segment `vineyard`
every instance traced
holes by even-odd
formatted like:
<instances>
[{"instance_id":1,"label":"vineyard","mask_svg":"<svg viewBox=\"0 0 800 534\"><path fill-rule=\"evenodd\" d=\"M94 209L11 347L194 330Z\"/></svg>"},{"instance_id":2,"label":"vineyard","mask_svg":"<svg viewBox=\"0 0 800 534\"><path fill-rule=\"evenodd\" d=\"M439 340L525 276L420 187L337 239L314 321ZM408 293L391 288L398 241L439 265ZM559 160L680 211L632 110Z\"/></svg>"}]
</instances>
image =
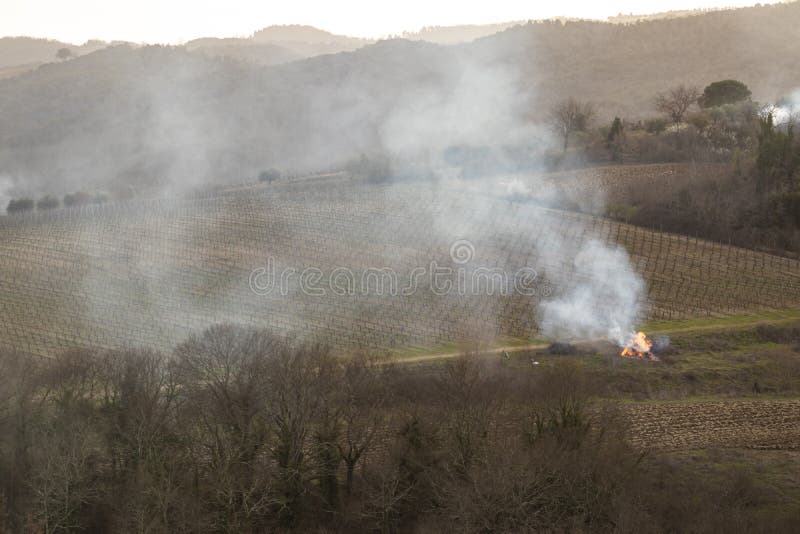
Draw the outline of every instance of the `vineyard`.
<instances>
[{"instance_id":1,"label":"vineyard","mask_svg":"<svg viewBox=\"0 0 800 534\"><path fill-rule=\"evenodd\" d=\"M656 198L670 198L677 192L691 184L721 181L731 172L730 166L726 164L708 164L668 163L663 164L621 165L588 168L550 173L540 176L528 177L525 181L542 199L555 198L563 203L570 203L591 208L592 205L637 204Z\"/></svg>"},{"instance_id":2,"label":"vineyard","mask_svg":"<svg viewBox=\"0 0 800 534\"><path fill-rule=\"evenodd\" d=\"M582 282L568 259L591 238L625 247L647 284L645 307L649 319L678 319L793 307L800 304L800 262L678 235L658 232L577 213L560 211L492 196L414 185L362 185L355 189L345 179L300 190L289 185L231 192L210 198L127 202L0 219L0 339L5 347L24 353L46 356L75 346L112 347L143 344L167 350L190 334L220 321L260 326L301 338L324 341L339 350L424 346L456 341L488 341L504 338L530 338L537 335L537 302ZM432 264L471 274L482 268L517 274L523 267L535 270L536 278L525 295L515 291L437 293L426 278L415 277L414 271ZM276 281L273 291L256 291L251 287L253 270L270 268L292 276ZM374 285L384 271L397 274L388 292L352 284L372 270ZM298 276L308 267L319 271L324 295L301 290ZM451 255L452 245L465 240L471 248L467 263ZM336 291L342 268L351 273L349 291Z\"/></svg>"}]
</instances>

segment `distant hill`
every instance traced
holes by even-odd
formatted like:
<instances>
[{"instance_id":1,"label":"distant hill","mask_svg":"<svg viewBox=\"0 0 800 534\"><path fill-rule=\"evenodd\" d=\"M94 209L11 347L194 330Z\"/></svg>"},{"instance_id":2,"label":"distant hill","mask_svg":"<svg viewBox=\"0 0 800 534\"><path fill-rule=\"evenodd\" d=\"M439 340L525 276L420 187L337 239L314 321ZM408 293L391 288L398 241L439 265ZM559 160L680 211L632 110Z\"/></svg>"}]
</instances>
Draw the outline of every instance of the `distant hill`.
<instances>
[{"instance_id":1,"label":"distant hill","mask_svg":"<svg viewBox=\"0 0 800 534\"><path fill-rule=\"evenodd\" d=\"M528 21L513 21L504 23L475 25L435 26L424 27L416 32L404 32L400 37L412 40L421 40L439 44L454 44L467 42L503 31L514 26L526 23Z\"/></svg>"},{"instance_id":2,"label":"distant hill","mask_svg":"<svg viewBox=\"0 0 800 534\"><path fill-rule=\"evenodd\" d=\"M69 48L75 56L86 54L107 47L108 43L101 41L91 41L79 46L54 40L32 38L28 37L2 37L0 41L0 69L30 65L37 65L43 63L56 61L56 52L62 48Z\"/></svg>"},{"instance_id":3,"label":"distant hill","mask_svg":"<svg viewBox=\"0 0 800 534\"><path fill-rule=\"evenodd\" d=\"M254 33L253 39L258 42L299 42L320 44L321 43L346 43L354 46L363 45L366 40L336 34L307 25L274 25L265 28Z\"/></svg>"},{"instance_id":4,"label":"distant hill","mask_svg":"<svg viewBox=\"0 0 800 534\"><path fill-rule=\"evenodd\" d=\"M328 54L354 50L374 42L375 40L363 39L335 34L306 25L280 25L271 26L255 32L252 39L255 43L268 43L278 45L287 48L300 55L307 57L322 54Z\"/></svg>"},{"instance_id":5,"label":"distant hill","mask_svg":"<svg viewBox=\"0 0 800 534\"><path fill-rule=\"evenodd\" d=\"M203 38L186 43L185 48L190 51L199 53L208 57L227 58L263 66L280 64L305 58L306 56L287 47L272 43L258 43L250 39L227 38L227 39Z\"/></svg>"},{"instance_id":6,"label":"distant hill","mask_svg":"<svg viewBox=\"0 0 800 534\"><path fill-rule=\"evenodd\" d=\"M797 60L800 55L800 40L793 38L800 26L800 2L711 12L692 16L661 19L630 24L613 24L588 21L540 22L518 26L476 42L474 46L490 54L495 50L513 50L523 78L529 81L540 105L546 106L567 93L579 98L593 100L599 107L603 119L615 116L640 117L653 113L653 96L671 85L681 83L703 87L712 81L732 78L744 81L751 88L755 101L774 102L800 85Z\"/></svg>"},{"instance_id":7,"label":"distant hill","mask_svg":"<svg viewBox=\"0 0 800 534\"><path fill-rule=\"evenodd\" d=\"M729 10L731 8L708 8L705 9L674 10L663 12L648 14L637 14L633 13L625 14L621 13L615 16L611 16L606 19L609 23L628 24L640 22L694 16L714 12Z\"/></svg>"},{"instance_id":8,"label":"distant hill","mask_svg":"<svg viewBox=\"0 0 800 534\"><path fill-rule=\"evenodd\" d=\"M372 43L375 41L337 35L310 26L288 25L286 26L271 26L255 32L253 36L248 38L202 38L191 41L184 45L187 50L200 53L208 57L225 58L263 66L276 65L323 54L330 54L354 50Z\"/></svg>"},{"instance_id":9,"label":"distant hill","mask_svg":"<svg viewBox=\"0 0 800 534\"><path fill-rule=\"evenodd\" d=\"M0 81L0 178L11 177L17 192L61 192L82 188L183 188L200 184L251 181L268 166L297 171L338 167L352 159L386 149L424 154L423 166L440 161L448 147L457 145L486 146L497 150L537 145L535 122L543 120L553 103L569 95L596 102L601 122L618 115L630 118L653 116L653 95L677 83L704 85L719 79L738 78L750 86L755 100L774 101L800 86L797 68L800 40L793 38L800 26L800 3L725 11L624 25L583 21L527 23L468 43L448 46L402 39L377 42L351 51L265 66L259 61L241 62L220 53L197 53L205 48L233 46L231 42L202 42L180 47L111 47L62 63L48 64L26 74ZM284 38L287 32L310 39L307 46L318 46L330 34L272 29L259 35ZM260 52L281 56L283 44L259 42Z\"/></svg>"},{"instance_id":10,"label":"distant hill","mask_svg":"<svg viewBox=\"0 0 800 534\"><path fill-rule=\"evenodd\" d=\"M40 63L32 63L17 65L6 67L0 67L0 79L10 78L30 71L34 69L40 65Z\"/></svg>"}]
</instances>

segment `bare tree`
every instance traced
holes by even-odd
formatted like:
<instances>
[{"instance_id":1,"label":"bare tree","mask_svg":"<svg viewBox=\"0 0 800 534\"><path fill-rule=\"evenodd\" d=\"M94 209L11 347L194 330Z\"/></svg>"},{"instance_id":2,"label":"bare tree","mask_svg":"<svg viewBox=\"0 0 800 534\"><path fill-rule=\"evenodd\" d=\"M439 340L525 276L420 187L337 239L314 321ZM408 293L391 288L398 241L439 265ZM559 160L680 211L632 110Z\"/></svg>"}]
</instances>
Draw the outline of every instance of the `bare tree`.
<instances>
[{"instance_id":1,"label":"bare tree","mask_svg":"<svg viewBox=\"0 0 800 534\"><path fill-rule=\"evenodd\" d=\"M192 521L198 514L185 511L192 506L187 498L191 493L191 458L186 451L184 422L178 416L181 398L174 365L160 352L146 349L129 349L105 353L98 363L103 390L98 406L101 416L107 457L111 467L111 479L119 503L115 521L120 531L153 532L176 532L183 523L199 531L197 522Z\"/></svg>"},{"instance_id":2,"label":"bare tree","mask_svg":"<svg viewBox=\"0 0 800 534\"><path fill-rule=\"evenodd\" d=\"M554 438L562 448L578 448L590 429L590 417L587 409L591 384L584 373L573 362L566 362L552 368L543 370L533 384L531 395L532 404L530 421L531 425L526 434L531 442L543 439Z\"/></svg>"},{"instance_id":3,"label":"bare tree","mask_svg":"<svg viewBox=\"0 0 800 534\"><path fill-rule=\"evenodd\" d=\"M44 406L48 400L48 390L41 387L42 363L21 355L0 350L0 506L0 532L11 532L22 531L25 520L25 504L30 492L29 480L33 469L33 450L36 444L34 434L42 415Z\"/></svg>"},{"instance_id":4,"label":"bare tree","mask_svg":"<svg viewBox=\"0 0 800 534\"><path fill-rule=\"evenodd\" d=\"M693 86L689 87L682 84L658 95L655 100L655 106L657 111L665 115L668 119L672 121L677 131L682 123L687 112L698 100L700 96L700 92L698 88Z\"/></svg>"},{"instance_id":5,"label":"bare tree","mask_svg":"<svg viewBox=\"0 0 800 534\"><path fill-rule=\"evenodd\" d=\"M175 353L180 381L184 386L191 402L200 410L197 414L208 432L214 439L211 444L213 456L233 456L246 463L256 455L268 432L262 411L265 398L264 386L266 382L267 362L274 352L280 350L280 340L260 331L227 325L218 325L208 329L200 336L194 336L176 349Z\"/></svg>"},{"instance_id":6,"label":"bare tree","mask_svg":"<svg viewBox=\"0 0 800 534\"><path fill-rule=\"evenodd\" d=\"M92 511L104 493L103 456L101 432L95 410L102 384L95 350L75 349L58 355L47 364L42 374L42 389L37 394L45 395L47 403L38 424L32 430L34 446L31 457L32 472L28 484L31 490L34 515L42 532L53 532L88 529L93 518Z\"/></svg>"},{"instance_id":7,"label":"bare tree","mask_svg":"<svg viewBox=\"0 0 800 534\"><path fill-rule=\"evenodd\" d=\"M107 436L115 465L123 469L134 469L141 462L154 455L159 456L160 441L168 439L176 423L173 409L178 400L176 380L162 353L148 350L128 350L108 353L102 363L101 371L104 387L102 407L108 418Z\"/></svg>"},{"instance_id":8,"label":"bare tree","mask_svg":"<svg viewBox=\"0 0 800 534\"><path fill-rule=\"evenodd\" d=\"M358 356L345 364L342 393L344 397L341 412L342 430L338 445L339 453L346 466L346 491L348 495L352 492L355 468L372 446L376 433L384 425L385 417L383 406L385 399L385 392L381 391L377 367L373 361L363 356Z\"/></svg>"},{"instance_id":9,"label":"bare tree","mask_svg":"<svg viewBox=\"0 0 800 534\"><path fill-rule=\"evenodd\" d=\"M405 483L404 477L399 469L382 466L371 478L371 490L366 496L362 513L373 531L379 531L383 533L396 532L398 524L410 497L414 490L414 485Z\"/></svg>"},{"instance_id":10,"label":"bare tree","mask_svg":"<svg viewBox=\"0 0 800 534\"><path fill-rule=\"evenodd\" d=\"M443 366L441 375L437 383L444 402L444 408L447 414L447 422L442 425L447 441L447 451L450 465L457 476L463 476L469 471L472 464L479 456L487 444L490 414L493 404L492 395L489 395L487 373L477 354L468 353L457 359L449 361Z\"/></svg>"},{"instance_id":11,"label":"bare tree","mask_svg":"<svg viewBox=\"0 0 800 534\"><path fill-rule=\"evenodd\" d=\"M267 362L285 349L283 341L262 331L228 325L217 325L198 336L194 336L174 350L179 382L187 400L179 415L184 419L186 440L194 459L195 499L208 500L216 530L235 532L246 530L266 514L274 504L272 482L274 476L269 459L268 440L271 427L267 405Z\"/></svg>"},{"instance_id":12,"label":"bare tree","mask_svg":"<svg viewBox=\"0 0 800 534\"><path fill-rule=\"evenodd\" d=\"M34 493L35 515L43 533L83 530L91 514L85 512L102 494L98 464L101 456L100 439L89 423L61 417L50 422L36 433L38 444L34 457L32 478L29 483Z\"/></svg>"},{"instance_id":13,"label":"bare tree","mask_svg":"<svg viewBox=\"0 0 800 534\"><path fill-rule=\"evenodd\" d=\"M596 113L592 103L579 101L572 96L556 105L550 113L550 122L552 127L561 137L563 141L563 151L566 152L570 138L574 133L585 131L590 125Z\"/></svg>"},{"instance_id":14,"label":"bare tree","mask_svg":"<svg viewBox=\"0 0 800 534\"><path fill-rule=\"evenodd\" d=\"M309 468L306 456L314 420L325 397L324 393L330 386L330 378L335 362L326 348L318 345L304 345L296 346L286 343L271 357L267 381L267 410L271 419L271 454L276 464L277 474L276 479L278 498L281 503L279 514L284 522L290 523L295 521L307 480Z\"/></svg>"}]
</instances>

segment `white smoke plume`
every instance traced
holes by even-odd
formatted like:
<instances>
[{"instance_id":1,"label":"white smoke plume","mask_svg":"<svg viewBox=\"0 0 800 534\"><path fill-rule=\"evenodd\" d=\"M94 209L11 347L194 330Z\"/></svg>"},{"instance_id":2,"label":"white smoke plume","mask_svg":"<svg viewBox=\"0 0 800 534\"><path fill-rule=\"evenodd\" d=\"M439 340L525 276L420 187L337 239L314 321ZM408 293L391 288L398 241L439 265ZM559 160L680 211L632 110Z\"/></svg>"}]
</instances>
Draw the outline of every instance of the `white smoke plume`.
<instances>
[{"instance_id":1,"label":"white smoke plume","mask_svg":"<svg viewBox=\"0 0 800 534\"><path fill-rule=\"evenodd\" d=\"M517 198L526 198L531 196L532 192L531 188L524 183L520 178L512 178L512 180L500 182L500 185L505 188L504 194L508 197Z\"/></svg>"},{"instance_id":2,"label":"white smoke plume","mask_svg":"<svg viewBox=\"0 0 800 534\"><path fill-rule=\"evenodd\" d=\"M546 125L533 122L526 116L525 103L531 100L530 87L515 68L495 65L477 58L462 58L452 63L449 79L455 82L435 87L424 86L405 94L380 130L381 141L388 152L423 161L439 179L439 188L433 186L431 196L442 197L431 206L445 205L448 191L470 192L462 210L443 210L431 213L432 231L449 241L477 234L488 229L502 232L495 209L498 204L480 200L491 196L526 203L536 198L553 208L564 208L553 184L545 180L539 171L509 174L496 170L504 167L503 146L558 145L546 132ZM609 338L622 345L640 317L644 282L634 269L625 250L594 239L583 241L571 238L579 232L553 230L545 238L547 242L536 242L532 263L539 272L546 271L545 265L574 265L574 271L567 278L562 292L536 303L531 311L539 317L541 333L554 339ZM488 147L475 163L486 166L475 180L462 175L471 168L453 169L440 155L450 146ZM598 214L604 212L602 192L587 191L584 198L571 198L587 213ZM549 224L543 211L541 216L534 216L530 228L512 228L512 232L534 232L537 226ZM492 58L503 56L500 50L493 50Z\"/></svg>"},{"instance_id":3,"label":"white smoke plume","mask_svg":"<svg viewBox=\"0 0 800 534\"><path fill-rule=\"evenodd\" d=\"M395 185L400 198L411 188L430 192L425 204L432 211L422 216L429 224L418 240L446 244L483 235L497 235L513 241L515 235L530 235L547 223L544 209L521 224L497 213L498 208L513 213L516 202L525 203L525 214L537 212L533 200L559 209L558 187L541 177L548 128L542 122L543 110L531 110L533 83L513 64L501 60L514 54L502 42L481 44L479 50L388 41L368 50L252 72L234 64L210 62L167 49L109 50L104 59L126 74L117 81L131 115L119 120L107 109L98 114L108 150L98 150L89 138L75 138L73 149L51 154L53 169L88 168L87 190L101 186L103 176L162 190L165 196L179 195L200 185L252 182L266 167L302 171L342 169L342 164L364 155L409 169L391 182L374 189L392 198ZM556 295L543 302L532 298L530 316L539 316L542 333L555 338L608 337L619 340L634 328L644 285L622 249L577 238L569 228L547 233L547 243L533 243L530 264L541 273L555 265L573 265ZM201 264L206 258L198 252L172 265L168 260L151 261L149 251L154 242L160 249L202 242L204 234L189 227L180 232L150 238L152 242L125 251L131 276L159 282L147 291L130 288L123 298L138 298L154 318L161 317L159 293L188 263ZM100 322L107 314L107 276L101 269L84 273L82 294L91 317ZM210 321L237 321L237 306L203 300L198 310L181 311L199 327ZM430 262L430 257L409 257L417 243L405 242L406 247L385 246L373 256L374 267ZM95 242L116 243L115 238L89 226L75 247L91 257L104 253ZM392 213L370 213L368 239L379 243L396 222ZM477 260L495 266L502 258L491 257L479 247ZM106 158L90 165L67 164L99 155ZM304 318L300 312L289 322L302 332ZM297 204L311 212L319 208L313 199ZM488 314L470 320L489 322L498 319ZM596 213L595 199L588 199L577 206L588 205ZM497 248L498 257L518 245ZM453 203L451 193L468 193ZM203 316L201 307L215 310ZM314 190L300 191L300 198Z\"/></svg>"},{"instance_id":4,"label":"white smoke plume","mask_svg":"<svg viewBox=\"0 0 800 534\"><path fill-rule=\"evenodd\" d=\"M556 339L607 338L623 345L633 330L641 311L641 298L645 283L633 269L626 251L620 247L613 248L592 239L573 257L574 280L579 282L560 296L541 303L541 329L546 336Z\"/></svg>"},{"instance_id":5,"label":"white smoke plume","mask_svg":"<svg viewBox=\"0 0 800 534\"><path fill-rule=\"evenodd\" d=\"M10 177L4 175L0 175L0 214L4 213L7 206L12 198L11 194L14 187L14 184Z\"/></svg>"},{"instance_id":6,"label":"white smoke plume","mask_svg":"<svg viewBox=\"0 0 800 534\"><path fill-rule=\"evenodd\" d=\"M797 121L800 116L800 89L797 89L788 96L780 101L777 105L772 108L774 122L779 125L788 123L793 120Z\"/></svg>"}]
</instances>

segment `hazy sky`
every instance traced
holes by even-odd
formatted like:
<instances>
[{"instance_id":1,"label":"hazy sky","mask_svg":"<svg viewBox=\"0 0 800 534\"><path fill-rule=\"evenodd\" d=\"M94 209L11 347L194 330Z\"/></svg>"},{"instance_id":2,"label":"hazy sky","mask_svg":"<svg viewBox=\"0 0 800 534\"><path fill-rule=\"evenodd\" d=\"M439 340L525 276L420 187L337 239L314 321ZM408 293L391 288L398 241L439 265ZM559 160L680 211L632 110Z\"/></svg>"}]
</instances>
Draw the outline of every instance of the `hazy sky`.
<instances>
[{"instance_id":1,"label":"hazy sky","mask_svg":"<svg viewBox=\"0 0 800 534\"><path fill-rule=\"evenodd\" d=\"M366 37L382 37L431 25L474 24L566 16L602 19L620 13L649 13L680 9L751 5L757 2L744 0L613 0L602 2L563 0L556 2L542 2L514 0L495 0L478 2L426 0L286 0L282 1L222 0L0 0L0 36L23 35L54 38L79 44L91 38L145 42L175 43L202 36L246 36L263 27L275 24L308 24L337 33Z\"/></svg>"}]
</instances>

